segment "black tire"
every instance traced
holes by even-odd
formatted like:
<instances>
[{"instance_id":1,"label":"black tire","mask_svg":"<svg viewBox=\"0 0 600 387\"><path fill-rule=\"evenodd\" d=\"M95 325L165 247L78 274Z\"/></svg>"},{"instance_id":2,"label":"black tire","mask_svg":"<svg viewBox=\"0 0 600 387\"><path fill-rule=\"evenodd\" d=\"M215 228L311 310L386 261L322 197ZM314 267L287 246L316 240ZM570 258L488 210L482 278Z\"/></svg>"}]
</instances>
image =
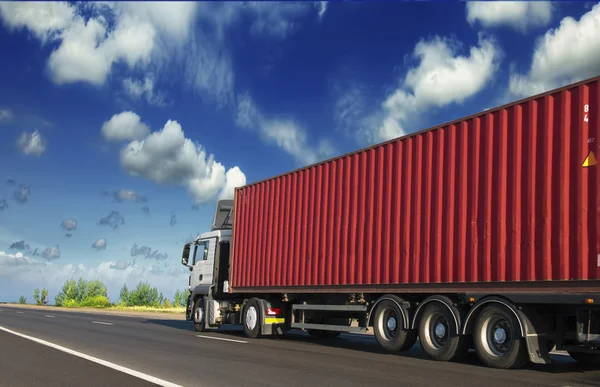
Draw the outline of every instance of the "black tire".
<instances>
[{"instance_id":1,"label":"black tire","mask_svg":"<svg viewBox=\"0 0 600 387\"><path fill-rule=\"evenodd\" d=\"M205 297L199 297L194 303L192 314L192 319L194 323L194 327L197 332L206 332L206 324L205 301Z\"/></svg>"},{"instance_id":2,"label":"black tire","mask_svg":"<svg viewBox=\"0 0 600 387\"><path fill-rule=\"evenodd\" d=\"M600 364L600 356L599 354L580 352L567 351L571 358L578 362L578 363L585 364Z\"/></svg>"},{"instance_id":3,"label":"black tire","mask_svg":"<svg viewBox=\"0 0 600 387\"><path fill-rule=\"evenodd\" d=\"M415 330L406 330L402 316L402 312L396 303L390 300L383 300L377 307L373 320L373 328L375 337L380 346L387 351L392 352L396 352L408 350L416 343L417 333Z\"/></svg>"},{"instance_id":4,"label":"black tire","mask_svg":"<svg viewBox=\"0 0 600 387\"><path fill-rule=\"evenodd\" d=\"M468 340L466 336L457 335L457 328L453 314L449 311L447 307L437 302L433 302L426 306L420 315L419 328L419 342L422 349L430 358L439 361L455 361L464 357L468 351Z\"/></svg>"},{"instance_id":5,"label":"black tire","mask_svg":"<svg viewBox=\"0 0 600 387\"><path fill-rule=\"evenodd\" d=\"M261 314L259 302L253 298L248 301L243 310L242 323L245 335L250 338L256 338L260 337L261 333Z\"/></svg>"},{"instance_id":6,"label":"black tire","mask_svg":"<svg viewBox=\"0 0 600 387\"><path fill-rule=\"evenodd\" d=\"M493 368L506 369L515 369L523 367L529 360L527 347L525 339L521 335L519 322L513 312L501 305L491 305L484 308L477 318L473 333L474 346L477 354L481 361L486 365Z\"/></svg>"}]
</instances>

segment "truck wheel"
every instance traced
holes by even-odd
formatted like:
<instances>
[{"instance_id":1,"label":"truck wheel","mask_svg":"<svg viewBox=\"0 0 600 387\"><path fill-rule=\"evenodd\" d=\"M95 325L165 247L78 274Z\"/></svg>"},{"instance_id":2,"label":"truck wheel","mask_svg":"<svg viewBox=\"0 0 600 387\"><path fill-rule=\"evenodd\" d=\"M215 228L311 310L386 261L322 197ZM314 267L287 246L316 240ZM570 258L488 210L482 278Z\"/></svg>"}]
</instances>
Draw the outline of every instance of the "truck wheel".
<instances>
[{"instance_id":1,"label":"truck wheel","mask_svg":"<svg viewBox=\"0 0 600 387\"><path fill-rule=\"evenodd\" d=\"M436 302L428 305L422 313L419 323L419 339L420 345L423 350L430 358L440 361L454 361L459 359L465 355L468 351L468 344L467 337L458 335L455 321L453 315L447 308Z\"/></svg>"},{"instance_id":2,"label":"truck wheel","mask_svg":"<svg viewBox=\"0 0 600 387\"><path fill-rule=\"evenodd\" d=\"M578 363L585 364L600 364L600 354L579 352L567 351L571 358L578 362Z\"/></svg>"},{"instance_id":3,"label":"truck wheel","mask_svg":"<svg viewBox=\"0 0 600 387\"><path fill-rule=\"evenodd\" d=\"M525 340L521 335L518 321L512 312L503 306L497 305L492 305L484 308L477 318L473 333L475 350L481 361L486 365L490 367L504 369L513 369L520 368L526 364L528 360L528 353Z\"/></svg>"},{"instance_id":4,"label":"truck wheel","mask_svg":"<svg viewBox=\"0 0 600 387\"><path fill-rule=\"evenodd\" d=\"M192 313L192 318L194 322L194 327L196 331L201 332L206 332L205 315L205 308L204 310L205 302L205 297L200 297L195 301Z\"/></svg>"},{"instance_id":5,"label":"truck wheel","mask_svg":"<svg viewBox=\"0 0 600 387\"><path fill-rule=\"evenodd\" d=\"M406 330L404 324L401 311L396 303L390 300L383 300L379 305L375 313L373 326L375 338L381 347L387 351L392 352L396 352L408 350L415 344L417 337L416 331L412 330Z\"/></svg>"},{"instance_id":6,"label":"truck wheel","mask_svg":"<svg viewBox=\"0 0 600 387\"><path fill-rule=\"evenodd\" d=\"M254 338L259 338L261 331L261 316L259 304L256 299L249 300L244 309L242 321L244 332L247 337Z\"/></svg>"}]
</instances>

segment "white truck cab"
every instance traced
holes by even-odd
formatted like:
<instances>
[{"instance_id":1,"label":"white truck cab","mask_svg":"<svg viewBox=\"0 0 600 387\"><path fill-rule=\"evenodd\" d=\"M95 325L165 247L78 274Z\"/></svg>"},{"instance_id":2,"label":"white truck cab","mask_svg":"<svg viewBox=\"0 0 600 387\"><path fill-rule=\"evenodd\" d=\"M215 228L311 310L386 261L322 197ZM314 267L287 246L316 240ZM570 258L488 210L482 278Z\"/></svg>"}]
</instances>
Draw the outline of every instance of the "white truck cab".
<instances>
[{"instance_id":1,"label":"white truck cab","mask_svg":"<svg viewBox=\"0 0 600 387\"><path fill-rule=\"evenodd\" d=\"M199 235L195 240L184 245L182 257L182 264L190 269L190 273L188 282L189 294L186 310L186 319L193 319L198 331L203 331L208 328L222 324L219 303L211 297L215 295L223 295L229 292L229 260L232 235L232 220L233 200L220 200L218 204L210 231Z\"/></svg>"},{"instance_id":2,"label":"white truck cab","mask_svg":"<svg viewBox=\"0 0 600 387\"><path fill-rule=\"evenodd\" d=\"M216 230L199 235L194 241L186 245L189 249L189 257L187 262L181 262L185 265L189 267L191 272L189 278L189 290L191 292L197 289L196 294L201 288L206 290L200 292L203 294L208 294L211 286L213 286L215 273L215 262L219 245L225 242L230 244L232 235L231 230ZM227 257L219 257L222 258L229 258Z\"/></svg>"}]
</instances>

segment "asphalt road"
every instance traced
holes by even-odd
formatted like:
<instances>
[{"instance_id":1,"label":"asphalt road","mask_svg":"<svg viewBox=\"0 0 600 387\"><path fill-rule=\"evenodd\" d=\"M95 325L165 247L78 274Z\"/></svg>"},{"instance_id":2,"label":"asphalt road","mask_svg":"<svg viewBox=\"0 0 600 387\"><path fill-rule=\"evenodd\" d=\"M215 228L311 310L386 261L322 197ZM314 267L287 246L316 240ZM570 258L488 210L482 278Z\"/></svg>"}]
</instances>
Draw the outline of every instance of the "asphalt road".
<instances>
[{"instance_id":1,"label":"asphalt road","mask_svg":"<svg viewBox=\"0 0 600 387\"><path fill-rule=\"evenodd\" d=\"M496 370L482 366L474 353L463 363L444 363L427 360L417 345L405 354L388 354L381 352L372 337L349 335L330 340L316 340L304 334L295 334L282 338L248 339L238 331L199 334L192 330L190 323L179 320L122 317L74 312L19 309L0 306L0 327L33 337L158 378L183 386L399 386L600 386L600 369L585 368L565 356L553 356L557 363L549 366L533 366L519 370ZM141 386L149 383L121 372L8 333L0 332L0 386L72 385L105 386Z\"/></svg>"},{"instance_id":2,"label":"asphalt road","mask_svg":"<svg viewBox=\"0 0 600 387\"><path fill-rule=\"evenodd\" d=\"M38 343L4 332L0 331L0 387L19 387L42 386L50 387L81 386L83 381L100 380L102 385L142 387L154 386L156 385L126 374L60 351Z\"/></svg>"}]
</instances>

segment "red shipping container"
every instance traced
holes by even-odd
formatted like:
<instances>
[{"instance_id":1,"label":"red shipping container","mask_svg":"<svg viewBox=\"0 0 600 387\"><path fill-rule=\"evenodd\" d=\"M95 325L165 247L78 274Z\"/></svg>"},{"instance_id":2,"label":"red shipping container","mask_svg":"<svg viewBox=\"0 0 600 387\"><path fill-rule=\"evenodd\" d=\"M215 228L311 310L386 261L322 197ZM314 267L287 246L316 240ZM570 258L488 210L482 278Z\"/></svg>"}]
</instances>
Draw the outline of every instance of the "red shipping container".
<instances>
[{"instance_id":1,"label":"red shipping container","mask_svg":"<svg viewBox=\"0 0 600 387\"><path fill-rule=\"evenodd\" d=\"M582 82L332 159L237 189L235 197L230 283L232 291L355 291L375 292L401 285L405 291L439 288L438 284L452 284L456 290L466 285L504 282L537 285L549 281L554 290L565 284L600 287L595 280L600 279L600 241L598 224L600 207L599 170L595 160L600 150L600 77Z\"/></svg>"}]
</instances>

